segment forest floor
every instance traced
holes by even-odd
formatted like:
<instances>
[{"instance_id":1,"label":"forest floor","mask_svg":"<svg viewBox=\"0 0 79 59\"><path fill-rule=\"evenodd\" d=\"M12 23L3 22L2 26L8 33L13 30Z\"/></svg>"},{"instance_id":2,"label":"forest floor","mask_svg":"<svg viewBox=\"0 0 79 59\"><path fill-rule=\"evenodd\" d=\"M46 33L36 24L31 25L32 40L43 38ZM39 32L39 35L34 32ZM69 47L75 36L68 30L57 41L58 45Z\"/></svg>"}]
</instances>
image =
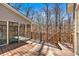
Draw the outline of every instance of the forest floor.
<instances>
[{"instance_id":1,"label":"forest floor","mask_svg":"<svg viewBox=\"0 0 79 59\"><path fill-rule=\"evenodd\" d=\"M0 56L74 56L74 55L73 51L64 44L58 43L59 45L62 49L62 50L59 49L55 46L48 43L42 44L43 43L39 43L33 40L27 40L29 41L22 42L11 44L4 46L0 47ZM74 46L69 45L72 47L73 47ZM67 43L66 42L66 44L67 44ZM72 48L72 49L73 49L74 48Z\"/></svg>"}]
</instances>

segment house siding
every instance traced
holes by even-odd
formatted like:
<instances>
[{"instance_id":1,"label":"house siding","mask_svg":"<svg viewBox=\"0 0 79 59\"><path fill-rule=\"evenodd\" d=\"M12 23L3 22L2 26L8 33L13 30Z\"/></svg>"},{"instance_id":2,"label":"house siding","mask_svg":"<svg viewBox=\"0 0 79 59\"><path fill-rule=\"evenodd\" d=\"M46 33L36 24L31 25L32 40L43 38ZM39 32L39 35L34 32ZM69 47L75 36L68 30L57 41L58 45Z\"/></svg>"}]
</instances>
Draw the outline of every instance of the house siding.
<instances>
[{"instance_id":1,"label":"house siding","mask_svg":"<svg viewBox=\"0 0 79 59\"><path fill-rule=\"evenodd\" d=\"M31 25L31 23L28 18L27 18L23 15L19 13L19 12L14 9L11 9L13 8L8 5L9 6L5 6L8 4L3 5L5 4L0 4L0 22L7 22L6 25L7 29L6 29L7 31L6 35L2 35L5 34L3 29L3 32L1 32L3 27L5 26L2 27L2 25L5 25L3 24L0 25L2 28L0 30L1 35L0 33L0 35L5 36L7 36L6 40L8 41L4 44L9 44L11 39L13 39L16 35L18 37L19 35L22 36L27 37L27 33L28 35L27 31L29 30L29 34L31 31L31 29L28 29L27 26L28 25L32 26ZM3 41L3 39L1 39L5 37L1 37L0 40L0 42L4 42ZM30 38L30 33L28 37ZM3 43L0 44L1 45ZM23 25L23 26L22 27L22 25ZM30 28L31 28L32 27L30 27ZM19 39L20 38L18 38L18 39Z\"/></svg>"}]
</instances>

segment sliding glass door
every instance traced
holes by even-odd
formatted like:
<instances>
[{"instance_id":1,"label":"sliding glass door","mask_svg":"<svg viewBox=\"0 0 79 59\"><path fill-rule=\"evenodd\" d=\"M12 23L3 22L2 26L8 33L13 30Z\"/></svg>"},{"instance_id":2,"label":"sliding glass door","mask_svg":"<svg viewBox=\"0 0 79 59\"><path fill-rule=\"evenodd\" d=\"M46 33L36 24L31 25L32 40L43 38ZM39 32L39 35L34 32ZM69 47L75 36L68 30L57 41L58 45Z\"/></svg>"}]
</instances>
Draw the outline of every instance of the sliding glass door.
<instances>
[{"instance_id":1,"label":"sliding glass door","mask_svg":"<svg viewBox=\"0 0 79 59\"><path fill-rule=\"evenodd\" d=\"M14 22L9 22L9 43L19 42L18 41L18 23Z\"/></svg>"},{"instance_id":2,"label":"sliding glass door","mask_svg":"<svg viewBox=\"0 0 79 59\"><path fill-rule=\"evenodd\" d=\"M7 22L3 21L0 21L0 45L7 44Z\"/></svg>"}]
</instances>

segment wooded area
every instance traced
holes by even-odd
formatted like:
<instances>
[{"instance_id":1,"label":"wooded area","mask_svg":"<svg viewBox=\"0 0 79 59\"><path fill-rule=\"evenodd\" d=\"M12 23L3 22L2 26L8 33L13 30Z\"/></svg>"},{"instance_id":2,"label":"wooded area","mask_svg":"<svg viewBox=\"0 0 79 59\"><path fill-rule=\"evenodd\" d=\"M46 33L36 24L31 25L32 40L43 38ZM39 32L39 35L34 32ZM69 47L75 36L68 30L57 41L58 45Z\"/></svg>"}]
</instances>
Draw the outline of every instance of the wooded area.
<instances>
[{"instance_id":1,"label":"wooded area","mask_svg":"<svg viewBox=\"0 0 79 59\"><path fill-rule=\"evenodd\" d=\"M40 40L41 43L43 41L48 42L52 44L58 44L58 42L65 43L63 42L73 44L73 38L74 34L73 36L74 30L73 32L74 26L74 21L73 16L74 16L73 12L71 13L67 13L67 7L66 7L64 11L63 7L60 7L64 4L60 3L55 3L51 4L50 2L50 4L46 3L41 5L43 5L43 8L38 7L41 9L37 10L32 6L32 4L30 4L30 6L27 7L24 11L24 15L29 18L35 23L32 24L31 37L31 38L36 40ZM18 3L13 4L15 5L9 4L10 5L16 9L16 10L21 11L21 7L24 5L20 3L16 4ZM67 6L67 4L65 5Z\"/></svg>"}]
</instances>

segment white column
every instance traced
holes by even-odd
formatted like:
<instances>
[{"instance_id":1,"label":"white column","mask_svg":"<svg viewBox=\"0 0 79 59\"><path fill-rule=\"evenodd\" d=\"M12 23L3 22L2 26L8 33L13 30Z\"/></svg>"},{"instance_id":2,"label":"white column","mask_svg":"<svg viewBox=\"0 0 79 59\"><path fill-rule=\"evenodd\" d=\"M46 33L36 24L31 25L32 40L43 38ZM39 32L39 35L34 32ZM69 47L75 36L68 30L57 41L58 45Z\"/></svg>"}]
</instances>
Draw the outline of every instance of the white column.
<instances>
[{"instance_id":1,"label":"white column","mask_svg":"<svg viewBox=\"0 0 79 59\"><path fill-rule=\"evenodd\" d=\"M78 16L78 12L75 11L75 18L74 23L75 27L74 25L75 28L74 33L74 52L76 56L77 52L77 48L78 50L77 44L78 46L77 39L78 41L77 36L77 24Z\"/></svg>"},{"instance_id":2,"label":"white column","mask_svg":"<svg viewBox=\"0 0 79 59\"><path fill-rule=\"evenodd\" d=\"M9 44L9 22L7 20L7 44Z\"/></svg>"}]
</instances>

